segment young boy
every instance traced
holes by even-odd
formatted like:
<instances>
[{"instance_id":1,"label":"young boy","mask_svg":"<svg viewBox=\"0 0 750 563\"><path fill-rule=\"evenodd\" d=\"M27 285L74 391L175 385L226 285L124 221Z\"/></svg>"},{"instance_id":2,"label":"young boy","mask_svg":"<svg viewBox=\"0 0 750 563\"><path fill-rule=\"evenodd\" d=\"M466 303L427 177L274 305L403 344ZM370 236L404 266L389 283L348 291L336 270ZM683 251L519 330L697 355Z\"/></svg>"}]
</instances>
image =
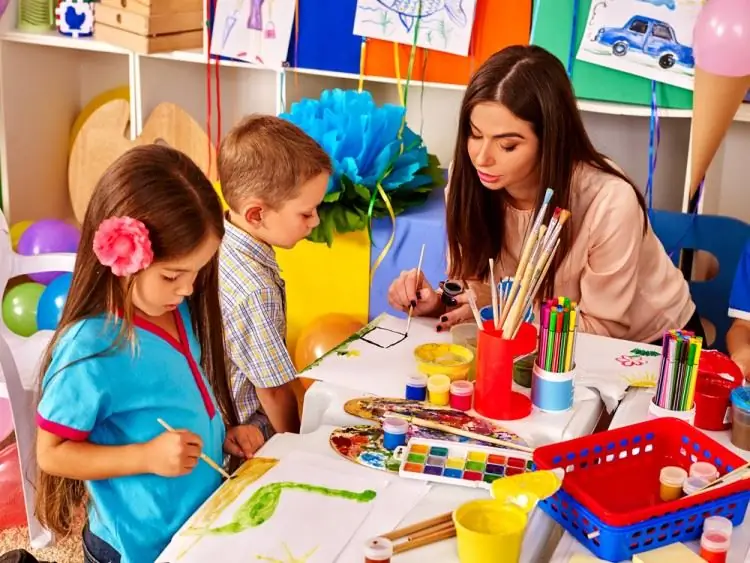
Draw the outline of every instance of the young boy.
<instances>
[{"instance_id":1,"label":"young boy","mask_svg":"<svg viewBox=\"0 0 750 563\"><path fill-rule=\"evenodd\" d=\"M254 424L267 440L274 432L299 432L299 421L296 398L291 385L297 374L286 346L286 295L273 247L291 249L320 223L316 210L325 195L332 169L330 159L322 148L297 126L280 118L264 115L251 115L234 127L220 144L217 162L222 191L229 208L220 255L220 285L232 389L241 424Z\"/></svg>"},{"instance_id":2,"label":"young boy","mask_svg":"<svg viewBox=\"0 0 750 563\"><path fill-rule=\"evenodd\" d=\"M734 361L741 369L746 379L750 379L750 242L747 243L739 262L730 296L728 315L734 319L726 337L728 351Z\"/></svg>"}]
</instances>

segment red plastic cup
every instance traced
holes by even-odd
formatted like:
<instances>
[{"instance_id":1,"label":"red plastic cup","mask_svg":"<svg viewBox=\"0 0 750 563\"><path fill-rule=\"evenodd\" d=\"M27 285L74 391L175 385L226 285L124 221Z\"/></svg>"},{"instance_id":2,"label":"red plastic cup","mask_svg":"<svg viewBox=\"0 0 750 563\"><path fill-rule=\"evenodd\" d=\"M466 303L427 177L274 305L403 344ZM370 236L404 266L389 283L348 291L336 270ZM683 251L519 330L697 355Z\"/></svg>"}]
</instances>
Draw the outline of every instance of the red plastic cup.
<instances>
[{"instance_id":1,"label":"red plastic cup","mask_svg":"<svg viewBox=\"0 0 750 563\"><path fill-rule=\"evenodd\" d=\"M731 425L731 391L742 383L742 374L738 366L726 355L714 350L706 350L701 353L698 376L695 393L695 417L694 424L697 428L716 431L729 429Z\"/></svg>"},{"instance_id":2,"label":"red plastic cup","mask_svg":"<svg viewBox=\"0 0 750 563\"><path fill-rule=\"evenodd\" d=\"M536 346L537 332L534 326L528 323L522 323L514 340L503 339L501 330L495 330L491 321L486 321L484 325L484 330L478 331L474 407L478 414L495 420L514 420L526 417L531 411L531 402L527 396L512 390L513 378L513 363L515 358L533 352Z\"/></svg>"}]
</instances>

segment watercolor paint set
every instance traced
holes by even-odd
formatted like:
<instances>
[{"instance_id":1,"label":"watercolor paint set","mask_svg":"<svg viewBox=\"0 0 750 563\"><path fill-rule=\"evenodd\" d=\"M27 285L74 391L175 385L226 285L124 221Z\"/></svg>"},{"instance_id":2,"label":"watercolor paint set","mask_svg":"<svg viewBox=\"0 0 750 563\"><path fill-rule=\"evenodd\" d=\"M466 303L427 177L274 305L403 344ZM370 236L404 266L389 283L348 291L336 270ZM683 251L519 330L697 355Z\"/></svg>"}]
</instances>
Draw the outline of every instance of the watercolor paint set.
<instances>
[{"instance_id":1,"label":"watercolor paint set","mask_svg":"<svg viewBox=\"0 0 750 563\"><path fill-rule=\"evenodd\" d=\"M469 443L413 438L394 452L394 457L400 461L399 473L401 477L470 487L490 489L493 482L500 478L525 473L534 469L532 455L515 450L480 445Z\"/></svg>"}]
</instances>

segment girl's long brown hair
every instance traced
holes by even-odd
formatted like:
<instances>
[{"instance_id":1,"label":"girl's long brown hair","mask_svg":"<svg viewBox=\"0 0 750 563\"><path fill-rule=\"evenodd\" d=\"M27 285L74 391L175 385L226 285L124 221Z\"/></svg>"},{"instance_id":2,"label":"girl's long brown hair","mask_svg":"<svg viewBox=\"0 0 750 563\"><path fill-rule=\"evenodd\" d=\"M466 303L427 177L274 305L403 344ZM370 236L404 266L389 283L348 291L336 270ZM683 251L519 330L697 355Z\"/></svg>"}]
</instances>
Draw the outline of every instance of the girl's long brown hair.
<instances>
[{"instance_id":1,"label":"girl's long brown hair","mask_svg":"<svg viewBox=\"0 0 750 563\"><path fill-rule=\"evenodd\" d=\"M505 106L517 117L531 124L539 140L539 166L540 187L536 203L537 212L541 206L545 189L549 187L555 190L544 219L548 222L556 206L570 210L572 194L571 183L574 172L580 164L587 164L624 180L632 186L643 210L645 228L648 222L645 200L632 181L609 163L605 156L596 151L585 130L576 102L572 87L562 63L552 54L538 46L511 46L496 53L479 68L468 85L462 103L446 208L446 216L450 261L450 278L487 280L489 273L489 258L498 259L504 242L504 190L490 190L482 185L468 154L467 145L471 130L470 116L474 107L482 102L496 102ZM573 233L571 227L561 230L560 246L542 286L542 295L549 295L561 263L569 251L572 243Z\"/></svg>"},{"instance_id":2,"label":"girl's long brown hair","mask_svg":"<svg viewBox=\"0 0 750 563\"><path fill-rule=\"evenodd\" d=\"M62 334L73 324L89 317L104 315L114 319L118 311L123 311L119 339L109 348L103 345L102 355L111 351L113 346L127 346L134 338L132 319L134 312L131 296L135 276L125 280L117 277L99 263L93 251L94 234L103 220L117 216L127 216L142 221L148 229L156 262L176 259L193 251L211 234L222 239L224 232L223 213L219 199L210 182L198 167L184 154L167 146L149 145L131 149L112 164L100 179L90 200L82 226L81 238L70 288L59 325L43 357L40 381L48 369L54 349ZM237 420L226 372L224 338L219 297L218 256L214 256L196 277L193 295L186 299L191 313L193 327L201 347L201 364L215 395L225 421L230 425L237 425ZM37 480L36 514L40 522L50 530L63 535L73 530L86 497L83 482L51 475L40 471ZM65 378L64 368L56 375Z\"/></svg>"}]
</instances>

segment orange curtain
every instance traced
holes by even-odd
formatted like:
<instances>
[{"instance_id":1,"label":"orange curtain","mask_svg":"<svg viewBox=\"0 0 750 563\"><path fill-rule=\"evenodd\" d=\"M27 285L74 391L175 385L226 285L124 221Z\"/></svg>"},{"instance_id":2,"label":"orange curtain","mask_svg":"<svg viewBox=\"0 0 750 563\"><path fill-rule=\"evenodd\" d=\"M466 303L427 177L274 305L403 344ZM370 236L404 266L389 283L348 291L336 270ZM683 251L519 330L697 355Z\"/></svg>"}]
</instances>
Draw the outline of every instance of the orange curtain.
<instances>
[{"instance_id":1,"label":"orange curtain","mask_svg":"<svg viewBox=\"0 0 750 563\"><path fill-rule=\"evenodd\" d=\"M489 56L507 46L528 43L530 33L532 6L531 0L477 0L470 52L470 56L464 57L433 50L429 52L427 64L423 77L424 61L424 49L417 49L412 80L466 85L472 74ZM365 75L370 76L396 77L392 42L379 40L368 40L365 64ZM399 45L400 75L404 76L407 70L411 46L407 45Z\"/></svg>"}]
</instances>

